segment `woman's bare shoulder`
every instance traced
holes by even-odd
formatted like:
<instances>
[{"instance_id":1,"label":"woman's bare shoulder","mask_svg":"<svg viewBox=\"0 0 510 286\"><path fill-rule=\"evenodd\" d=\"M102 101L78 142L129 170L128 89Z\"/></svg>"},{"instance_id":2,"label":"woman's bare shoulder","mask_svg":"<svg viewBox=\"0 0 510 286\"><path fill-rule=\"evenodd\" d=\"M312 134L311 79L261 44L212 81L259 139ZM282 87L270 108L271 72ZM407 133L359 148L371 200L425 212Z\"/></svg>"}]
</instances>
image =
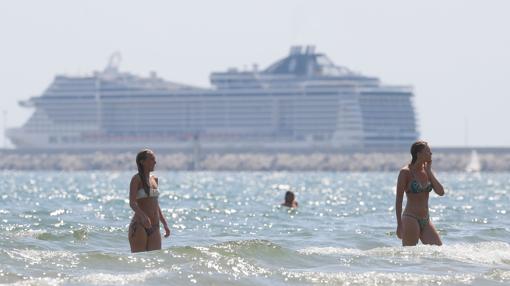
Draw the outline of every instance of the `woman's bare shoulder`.
<instances>
[{"instance_id":1,"label":"woman's bare shoulder","mask_svg":"<svg viewBox=\"0 0 510 286\"><path fill-rule=\"evenodd\" d=\"M410 170L408 165L404 166L400 169L399 175L404 176L406 176L410 174Z\"/></svg>"},{"instance_id":2,"label":"woman's bare shoulder","mask_svg":"<svg viewBox=\"0 0 510 286\"><path fill-rule=\"evenodd\" d=\"M131 179L132 184L133 183L137 183L141 182L140 176L138 174L134 174Z\"/></svg>"}]
</instances>

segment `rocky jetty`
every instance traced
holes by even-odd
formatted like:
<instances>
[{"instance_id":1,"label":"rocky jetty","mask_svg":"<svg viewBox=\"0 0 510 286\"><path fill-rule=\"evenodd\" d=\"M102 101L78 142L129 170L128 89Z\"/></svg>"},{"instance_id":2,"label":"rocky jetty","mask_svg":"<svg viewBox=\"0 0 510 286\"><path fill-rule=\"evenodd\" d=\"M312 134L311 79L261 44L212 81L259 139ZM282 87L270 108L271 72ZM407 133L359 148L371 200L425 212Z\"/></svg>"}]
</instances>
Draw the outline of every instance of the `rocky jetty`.
<instances>
[{"instance_id":1,"label":"rocky jetty","mask_svg":"<svg viewBox=\"0 0 510 286\"><path fill-rule=\"evenodd\" d=\"M260 153L216 153L197 155L183 153L157 152L157 169L162 170L199 170L222 171L338 171L396 171L410 160L410 155L406 153L316 153L303 154L281 153L272 154ZM137 152L89 152L77 153L55 152L36 152L24 153L20 151L1 151L0 156L0 170L61 170L68 171L91 170L135 170L134 158ZM472 157L470 152L435 152L433 156L435 171L465 171ZM510 152L480 152L477 157L482 171L510 171Z\"/></svg>"}]
</instances>

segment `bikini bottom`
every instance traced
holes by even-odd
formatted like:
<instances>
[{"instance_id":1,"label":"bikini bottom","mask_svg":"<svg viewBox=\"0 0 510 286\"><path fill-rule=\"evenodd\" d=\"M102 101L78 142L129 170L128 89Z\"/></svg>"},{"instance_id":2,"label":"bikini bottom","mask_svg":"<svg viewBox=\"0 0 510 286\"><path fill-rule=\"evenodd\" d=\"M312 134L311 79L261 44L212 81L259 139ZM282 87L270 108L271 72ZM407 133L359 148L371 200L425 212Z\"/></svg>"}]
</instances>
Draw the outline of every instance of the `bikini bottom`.
<instances>
[{"instance_id":1,"label":"bikini bottom","mask_svg":"<svg viewBox=\"0 0 510 286\"><path fill-rule=\"evenodd\" d=\"M405 216L413 218L418 222L420 228L420 232L428 225L430 220L429 215L423 218L418 217L412 214L406 213L404 213L403 216Z\"/></svg>"},{"instance_id":2,"label":"bikini bottom","mask_svg":"<svg viewBox=\"0 0 510 286\"><path fill-rule=\"evenodd\" d=\"M137 229L137 226L140 225L145 231L147 235L148 236L152 235L155 232L159 230L159 225L153 225L149 228L144 227L140 222L136 221L132 221L130 225L130 227L132 230L132 232L133 236Z\"/></svg>"}]
</instances>

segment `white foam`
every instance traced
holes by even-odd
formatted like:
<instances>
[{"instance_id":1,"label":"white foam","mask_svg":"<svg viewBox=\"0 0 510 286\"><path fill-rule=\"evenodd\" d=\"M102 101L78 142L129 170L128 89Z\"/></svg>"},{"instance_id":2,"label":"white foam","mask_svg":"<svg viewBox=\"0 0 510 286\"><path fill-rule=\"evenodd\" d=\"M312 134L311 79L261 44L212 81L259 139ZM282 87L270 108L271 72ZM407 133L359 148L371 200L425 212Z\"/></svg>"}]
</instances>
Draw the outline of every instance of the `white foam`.
<instances>
[{"instance_id":1,"label":"white foam","mask_svg":"<svg viewBox=\"0 0 510 286\"><path fill-rule=\"evenodd\" d=\"M232 256L225 256L207 247L195 247L199 251L208 258L200 258L197 260L197 264L209 270L213 270L217 273L222 274L232 275L235 280L243 276L257 276L270 274L271 272L263 267L255 265L249 262L245 259L240 257Z\"/></svg>"},{"instance_id":2,"label":"white foam","mask_svg":"<svg viewBox=\"0 0 510 286\"><path fill-rule=\"evenodd\" d=\"M473 244L463 243L440 246L419 245L415 247L381 247L368 250L363 250L348 248L324 247L311 247L299 250L298 252L305 255L318 255L335 256L339 255L356 256L385 257L391 257L414 258L418 259L423 258L438 258L454 260L460 262L474 264L495 265L502 264L506 265L510 264L510 244L502 242L482 242Z\"/></svg>"},{"instance_id":3,"label":"white foam","mask_svg":"<svg viewBox=\"0 0 510 286\"><path fill-rule=\"evenodd\" d=\"M62 285L64 284L64 280L60 278L55 278L41 277L39 278L32 278L27 280L19 281L13 283L7 284L0 284L1 285L24 286L32 286L30 285L39 286L53 286Z\"/></svg>"},{"instance_id":4,"label":"white foam","mask_svg":"<svg viewBox=\"0 0 510 286\"><path fill-rule=\"evenodd\" d=\"M391 286L402 285L408 286L415 285L419 286L451 284L455 283L456 285L463 284L471 284L476 277L471 274L441 275L430 275L411 273L403 273L395 272L391 273L371 272L358 273L354 272L285 272L281 273L286 277L286 281L292 282L292 280L296 280L316 284L348 285L352 286L357 285L393 285Z\"/></svg>"},{"instance_id":5,"label":"white foam","mask_svg":"<svg viewBox=\"0 0 510 286\"><path fill-rule=\"evenodd\" d=\"M362 250L350 248L325 247L310 247L304 249L298 250L299 253L307 255L357 255L361 256L366 255L364 251Z\"/></svg>"},{"instance_id":6,"label":"white foam","mask_svg":"<svg viewBox=\"0 0 510 286\"><path fill-rule=\"evenodd\" d=\"M117 273L113 274L107 273L95 273L86 275L79 277L74 278L70 281L73 282L84 283L90 285L128 285L128 284L144 282L149 278L160 277L165 276L169 271L165 269L160 268L158 269L145 270L139 273L127 274L123 274Z\"/></svg>"},{"instance_id":7,"label":"white foam","mask_svg":"<svg viewBox=\"0 0 510 286\"><path fill-rule=\"evenodd\" d=\"M50 216L57 216L61 215L65 213L65 209L58 209L50 213Z\"/></svg>"},{"instance_id":8,"label":"white foam","mask_svg":"<svg viewBox=\"0 0 510 286\"><path fill-rule=\"evenodd\" d=\"M510 281L510 271L498 269L495 269L484 275L487 279L499 281L501 282L506 281Z\"/></svg>"},{"instance_id":9,"label":"white foam","mask_svg":"<svg viewBox=\"0 0 510 286\"><path fill-rule=\"evenodd\" d=\"M127 285L137 283L142 283L151 278L165 276L168 272L168 270L162 269L152 269L150 270L145 270L139 273L126 274L116 273L113 274L109 273L96 273L84 275L85 276L66 278L33 278L26 280L13 283L8 285L46 285L51 286L58 285L75 284L75 283L87 285Z\"/></svg>"},{"instance_id":10,"label":"white foam","mask_svg":"<svg viewBox=\"0 0 510 286\"><path fill-rule=\"evenodd\" d=\"M78 259L76 254L66 251L35 250L31 250L27 249L21 250L15 249L6 251L7 255L12 259L32 264L51 263L61 263L65 262L69 265L76 263Z\"/></svg>"},{"instance_id":11,"label":"white foam","mask_svg":"<svg viewBox=\"0 0 510 286\"><path fill-rule=\"evenodd\" d=\"M510 244L502 242L481 242L483 243L467 244L468 243L457 244L441 249L441 253L447 258L463 262L485 264L510 264Z\"/></svg>"}]
</instances>

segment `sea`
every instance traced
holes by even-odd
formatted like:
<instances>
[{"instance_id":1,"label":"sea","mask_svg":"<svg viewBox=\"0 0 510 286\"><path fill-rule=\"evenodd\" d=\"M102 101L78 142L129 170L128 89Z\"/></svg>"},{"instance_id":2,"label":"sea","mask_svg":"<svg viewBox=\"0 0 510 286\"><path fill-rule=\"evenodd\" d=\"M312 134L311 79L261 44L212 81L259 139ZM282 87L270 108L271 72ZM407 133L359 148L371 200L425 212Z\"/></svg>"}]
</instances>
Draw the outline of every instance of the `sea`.
<instances>
[{"instance_id":1,"label":"sea","mask_svg":"<svg viewBox=\"0 0 510 286\"><path fill-rule=\"evenodd\" d=\"M406 285L510 285L510 173L440 173L436 175L447 191L443 198L431 193L430 216L442 238L443 246L420 245L413 247L403 247L396 235L395 196L396 172L375 173L301 172L186 172L157 171L153 173L159 177L160 206L170 225L172 236L163 239L162 250L132 254L126 237L133 212L129 207L128 188L132 172L94 171L78 172L42 171L0 171L0 284L11 285ZM295 191L300 207L293 209L280 206L287 190Z\"/></svg>"}]
</instances>

